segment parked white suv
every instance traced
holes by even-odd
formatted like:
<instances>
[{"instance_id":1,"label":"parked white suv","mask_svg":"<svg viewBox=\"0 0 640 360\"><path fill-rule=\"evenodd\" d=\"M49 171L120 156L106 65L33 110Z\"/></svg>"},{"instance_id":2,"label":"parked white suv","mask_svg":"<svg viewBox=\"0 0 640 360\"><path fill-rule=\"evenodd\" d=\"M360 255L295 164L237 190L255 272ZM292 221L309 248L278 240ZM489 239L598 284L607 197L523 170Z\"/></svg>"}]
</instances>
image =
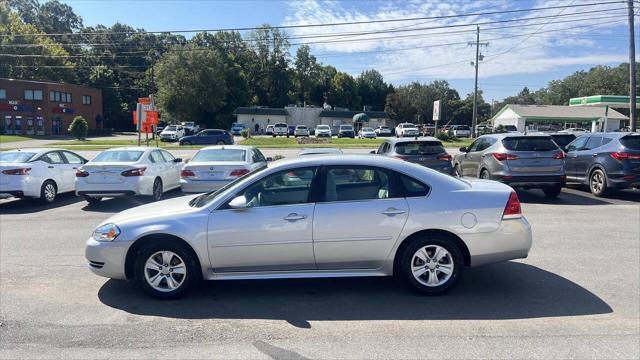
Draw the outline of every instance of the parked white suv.
<instances>
[{"instance_id":1,"label":"parked white suv","mask_svg":"<svg viewBox=\"0 0 640 360\"><path fill-rule=\"evenodd\" d=\"M419 129L414 124L410 123L399 123L395 129L396 138L397 137L404 137L419 136Z\"/></svg>"},{"instance_id":2,"label":"parked white suv","mask_svg":"<svg viewBox=\"0 0 640 360\"><path fill-rule=\"evenodd\" d=\"M460 138L465 137L471 137L471 129L469 126L465 125L454 125L451 130L454 137Z\"/></svg>"},{"instance_id":3,"label":"parked white suv","mask_svg":"<svg viewBox=\"0 0 640 360\"><path fill-rule=\"evenodd\" d=\"M288 125L285 123L276 123L273 128L273 132L272 136L274 137L279 136L285 136L289 137L288 132Z\"/></svg>"},{"instance_id":4,"label":"parked white suv","mask_svg":"<svg viewBox=\"0 0 640 360\"><path fill-rule=\"evenodd\" d=\"M173 142L178 141L178 140L186 135L185 132L184 127L181 125L168 125L170 126L166 126L160 134L160 140L163 141L169 141Z\"/></svg>"},{"instance_id":5,"label":"parked white suv","mask_svg":"<svg viewBox=\"0 0 640 360\"><path fill-rule=\"evenodd\" d=\"M185 131L186 135L189 135L198 133L200 130L200 126L196 124L194 123L196 122L182 122L181 124Z\"/></svg>"}]
</instances>

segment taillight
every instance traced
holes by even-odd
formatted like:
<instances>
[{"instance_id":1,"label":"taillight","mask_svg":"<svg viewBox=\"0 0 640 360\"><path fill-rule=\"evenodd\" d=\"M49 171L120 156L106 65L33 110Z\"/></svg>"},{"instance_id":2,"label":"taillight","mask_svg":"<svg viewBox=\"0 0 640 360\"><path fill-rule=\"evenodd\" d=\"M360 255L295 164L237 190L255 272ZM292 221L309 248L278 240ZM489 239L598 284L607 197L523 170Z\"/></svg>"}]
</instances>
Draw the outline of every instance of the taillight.
<instances>
[{"instance_id":1,"label":"taillight","mask_svg":"<svg viewBox=\"0 0 640 360\"><path fill-rule=\"evenodd\" d=\"M76 177L87 177L89 176L89 172L82 170L77 170L75 174Z\"/></svg>"},{"instance_id":2,"label":"taillight","mask_svg":"<svg viewBox=\"0 0 640 360\"><path fill-rule=\"evenodd\" d=\"M562 159L566 158L566 154L562 151L561 151L557 153L556 153L551 157L554 159Z\"/></svg>"},{"instance_id":3,"label":"taillight","mask_svg":"<svg viewBox=\"0 0 640 360\"><path fill-rule=\"evenodd\" d=\"M132 169L124 171L121 174L121 176L126 177L130 177L143 176L146 169L147 168L134 168L136 169Z\"/></svg>"},{"instance_id":4,"label":"taillight","mask_svg":"<svg viewBox=\"0 0 640 360\"><path fill-rule=\"evenodd\" d=\"M517 160L518 158L518 156L517 155L502 153L492 153L492 154L496 160L500 161L509 160Z\"/></svg>"},{"instance_id":5,"label":"taillight","mask_svg":"<svg viewBox=\"0 0 640 360\"><path fill-rule=\"evenodd\" d=\"M235 177L239 177L244 175L250 172L248 169L234 169L230 174L230 176Z\"/></svg>"},{"instance_id":6,"label":"taillight","mask_svg":"<svg viewBox=\"0 0 640 360\"><path fill-rule=\"evenodd\" d=\"M520 218L521 216L521 207L519 199L516 192L511 192L503 213L503 219L507 219Z\"/></svg>"},{"instance_id":7,"label":"taillight","mask_svg":"<svg viewBox=\"0 0 640 360\"><path fill-rule=\"evenodd\" d=\"M9 175L28 175L31 169L32 168L18 168L14 169L4 170L3 169L2 174Z\"/></svg>"},{"instance_id":8,"label":"taillight","mask_svg":"<svg viewBox=\"0 0 640 360\"><path fill-rule=\"evenodd\" d=\"M611 157L619 161L628 160L640 160L640 154L636 153L620 152L614 152L610 154Z\"/></svg>"},{"instance_id":9,"label":"taillight","mask_svg":"<svg viewBox=\"0 0 640 360\"><path fill-rule=\"evenodd\" d=\"M451 160L452 162L452 156L448 154L442 154L437 157L437 160L446 161L450 162Z\"/></svg>"},{"instance_id":10,"label":"taillight","mask_svg":"<svg viewBox=\"0 0 640 360\"><path fill-rule=\"evenodd\" d=\"M195 177L195 173L191 170L187 169L185 169L181 171L181 177L184 178L191 177Z\"/></svg>"}]
</instances>

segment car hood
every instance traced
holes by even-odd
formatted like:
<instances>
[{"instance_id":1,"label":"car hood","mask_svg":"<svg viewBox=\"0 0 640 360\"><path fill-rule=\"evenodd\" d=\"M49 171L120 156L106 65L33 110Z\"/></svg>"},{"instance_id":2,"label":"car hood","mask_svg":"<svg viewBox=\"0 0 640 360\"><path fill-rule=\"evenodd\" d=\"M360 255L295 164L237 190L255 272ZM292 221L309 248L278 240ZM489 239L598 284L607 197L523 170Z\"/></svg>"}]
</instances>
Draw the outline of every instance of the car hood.
<instances>
[{"instance_id":1,"label":"car hood","mask_svg":"<svg viewBox=\"0 0 640 360\"><path fill-rule=\"evenodd\" d=\"M118 225L136 222L149 219L157 219L161 217L174 218L178 215L201 210L201 208L195 208L190 206L189 203L191 200L200 195L192 195L190 196L184 196L151 203L132 208L113 215L101 224L113 223Z\"/></svg>"}]
</instances>

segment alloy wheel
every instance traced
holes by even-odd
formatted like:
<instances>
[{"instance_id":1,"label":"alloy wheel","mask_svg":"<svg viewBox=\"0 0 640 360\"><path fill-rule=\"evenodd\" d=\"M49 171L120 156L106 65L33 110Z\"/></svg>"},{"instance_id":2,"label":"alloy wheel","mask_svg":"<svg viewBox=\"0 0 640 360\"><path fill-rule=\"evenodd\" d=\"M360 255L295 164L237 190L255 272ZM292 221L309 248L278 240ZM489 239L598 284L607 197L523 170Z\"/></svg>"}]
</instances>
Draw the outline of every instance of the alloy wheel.
<instances>
[{"instance_id":1,"label":"alloy wheel","mask_svg":"<svg viewBox=\"0 0 640 360\"><path fill-rule=\"evenodd\" d=\"M162 292L169 292L174 291L182 286L186 278L187 272L187 268L182 258L172 251L158 251L150 256L145 263L144 272L145 279L149 285L155 290Z\"/></svg>"},{"instance_id":2,"label":"alloy wheel","mask_svg":"<svg viewBox=\"0 0 640 360\"><path fill-rule=\"evenodd\" d=\"M453 274L454 266L454 262L452 256L448 250L441 246L437 245L427 245L417 250L411 258L411 271L414 278L421 284L428 287L436 287L446 283Z\"/></svg>"},{"instance_id":3,"label":"alloy wheel","mask_svg":"<svg viewBox=\"0 0 640 360\"><path fill-rule=\"evenodd\" d=\"M50 202L54 201L54 200L56 196L56 190L55 185L54 185L50 182L45 185L43 193L44 193L45 201Z\"/></svg>"},{"instance_id":4,"label":"alloy wheel","mask_svg":"<svg viewBox=\"0 0 640 360\"><path fill-rule=\"evenodd\" d=\"M156 179L153 185L153 196L155 200L160 200L162 197L162 183L160 180Z\"/></svg>"},{"instance_id":5,"label":"alloy wheel","mask_svg":"<svg viewBox=\"0 0 640 360\"><path fill-rule=\"evenodd\" d=\"M599 171L595 171L592 176L591 178L591 182L590 182L592 192L597 194L601 193L605 185L604 180L605 182L603 174Z\"/></svg>"}]
</instances>

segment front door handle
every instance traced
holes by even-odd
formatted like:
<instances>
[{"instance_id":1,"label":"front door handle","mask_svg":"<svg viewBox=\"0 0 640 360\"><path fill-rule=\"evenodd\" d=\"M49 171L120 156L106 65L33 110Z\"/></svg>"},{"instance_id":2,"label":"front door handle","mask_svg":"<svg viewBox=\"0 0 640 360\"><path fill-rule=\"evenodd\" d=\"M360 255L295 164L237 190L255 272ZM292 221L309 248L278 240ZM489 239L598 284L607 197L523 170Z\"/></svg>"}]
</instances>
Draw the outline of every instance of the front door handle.
<instances>
[{"instance_id":1,"label":"front door handle","mask_svg":"<svg viewBox=\"0 0 640 360\"><path fill-rule=\"evenodd\" d=\"M53 166L48 166L49 169L53 169L55 167Z\"/></svg>"},{"instance_id":2,"label":"front door handle","mask_svg":"<svg viewBox=\"0 0 640 360\"><path fill-rule=\"evenodd\" d=\"M598 156L598 155L599 154L596 153L592 154L592 158L593 156L594 158Z\"/></svg>"},{"instance_id":3,"label":"front door handle","mask_svg":"<svg viewBox=\"0 0 640 360\"><path fill-rule=\"evenodd\" d=\"M289 221L294 221L306 219L307 217L306 215L294 213L291 213L284 217L284 220Z\"/></svg>"},{"instance_id":4,"label":"front door handle","mask_svg":"<svg viewBox=\"0 0 640 360\"><path fill-rule=\"evenodd\" d=\"M398 209L391 207L382 212L382 214L390 216L392 216L406 213L406 211L401 209Z\"/></svg>"}]
</instances>

